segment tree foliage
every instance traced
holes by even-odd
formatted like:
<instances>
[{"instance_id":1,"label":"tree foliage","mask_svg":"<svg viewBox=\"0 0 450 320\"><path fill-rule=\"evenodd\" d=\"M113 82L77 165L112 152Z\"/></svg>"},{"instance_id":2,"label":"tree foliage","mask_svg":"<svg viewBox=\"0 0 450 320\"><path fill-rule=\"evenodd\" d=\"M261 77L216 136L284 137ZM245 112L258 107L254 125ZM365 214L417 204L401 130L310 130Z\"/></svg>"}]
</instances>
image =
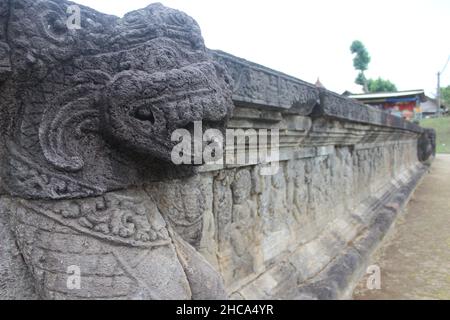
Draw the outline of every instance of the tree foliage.
<instances>
[{"instance_id":1,"label":"tree foliage","mask_svg":"<svg viewBox=\"0 0 450 320\"><path fill-rule=\"evenodd\" d=\"M357 78L355 79L355 83L359 85L363 86L364 92L384 92L397 91L396 86L388 80L380 78L376 79L367 79L364 73L368 68L371 58L367 50L362 42L358 40L352 42L350 49L352 54L354 54L353 63L355 69L359 71Z\"/></svg>"},{"instance_id":2,"label":"tree foliage","mask_svg":"<svg viewBox=\"0 0 450 320\"><path fill-rule=\"evenodd\" d=\"M353 60L353 64L356 70L363 72L368 69L368 64L370 63L371 59L369 54L367 50L361 41L357 40L355 40L351 45L350 49L352 54L356 54Z\"/></svg>"},{"instance_id":3,"label":"tree foliage","mask_svg":"<svg viewBox=\"0 0 450 320\"><path fill-rule=\"evenodd\" d=\"M359 85L364 86L367 84L367 80L363 72L359 72L357 77L355 81L355 83Z\"/></svg>"},{"instance_id":4,"label":"tree foliage","mask_svg":"<svg viewBox=\"0 0 450 320\"><path fill-rule=\"evenodd\" d=\"M394 84L388 80L383 79L379 77L378 79L371 79L367 80L367 83L369 92L373 93L380 92L393 92L397 91L395 84Z\"/></svg>"},{"instance_id":5,"label":"tree foliage","mask_svg":"<svg viewBox=\"0 0 450 320\"><path fill-rule=\"evenodd\" d=\"M366 78L363 72L368 69L368 65L371 59L369 54L367 50L361 41L355 39L351 45L350 49L351 53L355 55L353 59L353 64L356 70L360 71L356 79L355 78L355 83L363 86L365 92L369 91L368 90L368 83Z\"/></svg>"},{"instance_id":6,"label":"tree foliage","mask_svg":"<svg viewBox=\"0 0 450 320\"><path fill-rule=\"evenodd\" d=\"M440 91L442 102L445 106L450 107L450 86L446 86L448 87L441 88L441 93Z\"/></svg>"}]
</instances>

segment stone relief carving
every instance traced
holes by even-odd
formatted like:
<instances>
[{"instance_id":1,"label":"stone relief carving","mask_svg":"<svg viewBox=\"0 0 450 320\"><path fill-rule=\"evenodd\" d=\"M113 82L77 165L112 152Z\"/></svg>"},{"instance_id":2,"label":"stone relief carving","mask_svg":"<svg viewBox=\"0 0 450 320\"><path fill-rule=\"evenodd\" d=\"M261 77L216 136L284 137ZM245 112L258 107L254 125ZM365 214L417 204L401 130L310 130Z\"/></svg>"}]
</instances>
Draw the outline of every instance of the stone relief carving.
<instances>
[{"instance_id":1,"label":"stone relief carving","mask_svg":"<svg viewBox=\"0 0 450 320\"><path fill-rule=\"evenodd\" d=\"M296 297L297 285L310 280L329 264L353 235L345 226L324 234L328 223L356 214L355 207L388 182L387 177L396 177L417 165L417 152L422 162L432 155L435 143L434 133L312 86L302 81L227 54L206 50L198 25L184 13L155 4L128 14L121 19L82 7L81 30L69 30L65 25L67 2L63 0L11 0L0 2L0 239L5 250L0 251L0 298L93 299L200 299L235 297L267 298ZM175 166L170 163L171 132L178 128L192 130L192 122L202 120L204 128L213 127L223 130L233 110L232 96L238 107L232 127L274 127L281 128L282 146L293 152L285 152L275 176L260 176L260 165L193 174L196 170L189 166ZM68 289L68 266L78 266L82 273L81 290Z\"/></svg>"},{"instance_id":2,"label":"stone relief carving","mask_svg":"<svg viewBox=\"0 0 450 320\"><path fill-rule=\"evenodd\" d=\"M257 206L251 194L252 185L251 180L251 175L250 171L246 169L242 169L235 173L234 180L231 185L232 195L233 201L230 243L234 251L233 274L233 279L238 279L259 272L263 267L261 251L261 235L259 231L261 223Z\"/></svg>"},{"instance_id":3,"label":"stone relief carving","mask_svg":"<svg viewBox=\"0 0 450 320\"><path fill-rule=\"evenodd\" d=\"M204 177L196 176L185 180L174 180L166 182L158 182L147 185L146 190L152 194L158 194L158 198L155 200L160 210L181 237L195 248L199 248L203 230L203 219L206 214L212 211L212 205L213 193L212 184L213 182L211 177Z\"/></svg>"},{"instance_id":4,"label":"stone relief carving","mask_svg":"<svg viewBox=\"0 0 450 320\"><path fill-rule=\"evenodd\" d=\"M157 191L151 186L158 181L190 176L195 170L189 166L176 166L171 163L171 151L176 142L170 140L172 132L180 128L192 130L193 121L203 121L204 128L213 127L223 130L232 111L231 89L232 81L223 67L214 61L206 49L197 23L184 13L156 4L127 14L121 19L99 13L86 7L81 8L81 28L75 31L66 27L68 2L57 0L14 0L0 3L0 114L2 150L1 181L7 195L2 198L3 215L8 215L9 224L31 276L35 293L41 298L112 298L153 299L226 298L221 277L201 255L184 240L198 247L201 237L205 198L211 198L212 182L209 190L199 194L190 185L191 194L184 194L180 186L172 191L170 181L165 189ZM84 279L80 290L70 291L66 286L67 268L71 265L79 266Z\"/></svg>"},{"instance_id":5,"label":"stone relief carving","mask_svg":"<svg viewBox=\"0 0 450 320\"><path fill-rule=\"evenodd\" d=\"M233 108L231 97L231 80L222 67L212 60L203 43L199 28L193 19L180 12L168 9L158 4L128 14L122 19L101 14L84 7L80 30L70 30L65 27L67 1L36 1L16 0L11 3L7 22L9 36L7 43L12 61L12 72L1 87L2 113L8 152L4 157L3 174L5 187L11 194L33 198L49 198L58 199L97 195L146 181L190 174L191 168L171 166L170 155L175 142L171 141L171 133L178 128L190 129L194 121L203 121L205 127L223 128Z\"/></svg>"},{"instance_id":6,"label":"stone relief carving","mask_svg":"<svg viewBox=\"0 0 450 320\"><path fill-rule=\"evenodd\" d=\"M234 81L233 100L237 103L247 103L257 105L269 106L288 110L292 113L302 115L309 115L319 99L319 93L317 88L310 84L295 78L285 75L262 66L231 55L221 51L214 51L213 54L216 60L227 67Z\"/></svg>"}]
</instances>

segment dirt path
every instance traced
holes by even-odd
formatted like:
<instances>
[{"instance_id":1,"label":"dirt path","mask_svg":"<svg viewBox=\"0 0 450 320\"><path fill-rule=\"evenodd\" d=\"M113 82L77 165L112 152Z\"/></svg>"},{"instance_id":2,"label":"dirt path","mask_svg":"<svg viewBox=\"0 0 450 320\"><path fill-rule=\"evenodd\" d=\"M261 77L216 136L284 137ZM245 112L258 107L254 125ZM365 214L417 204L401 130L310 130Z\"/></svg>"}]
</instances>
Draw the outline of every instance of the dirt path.
<instances>
[{"instance_id":1,"label":"dirt path","mask_svg":"<svg viewBox=\"0 0 450 320\"><path fill-rule=\"evenodd\" d=\"M366 288L367 276L363 277L354 292L354 299L362 300L367 299L450 299L450 155L438 155L431 168L430 172L424 179L421 184L416 190L406 209L406 213L399 217L392 232L372 259L371 264L379 266L381 271L381 290L370 290Z\"/></svg>"}]
</instances>

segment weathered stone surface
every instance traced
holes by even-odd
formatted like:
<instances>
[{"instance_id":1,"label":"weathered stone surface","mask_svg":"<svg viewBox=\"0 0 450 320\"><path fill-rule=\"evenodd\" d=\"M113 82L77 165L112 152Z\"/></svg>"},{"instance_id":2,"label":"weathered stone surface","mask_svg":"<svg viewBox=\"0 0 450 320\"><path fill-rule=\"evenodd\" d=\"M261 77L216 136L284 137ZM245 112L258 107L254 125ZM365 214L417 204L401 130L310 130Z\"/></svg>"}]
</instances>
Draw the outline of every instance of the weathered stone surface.
<instances>
[{"instance_id":1,"label":"weathered stone surface","mask_svg":"<svg viewBox=\"0 0 450 320\"><path fill-rule=\"evenodd\" d=\"M430 158L435 156L436 152L436 132L434 129L426 128L418 140L418 157L421 162L427 162Z\"/></svg>"},{"instance_id":2,"label":"weathered stone surface","mask_svg":"<svg viewBox=\"0 0 450 320\"><path fill-rule=\"evenodd\" d=\"M211 125L222 129L232 109L230 79L222 67L212 60L204 45L199 28L195 21L184 13L155 4L144 9L129 13L121 19L101 14L85 7L81 10L81 30L68 30L65 24L69 2L48 0L42 1L14 0L2 5L2 11L10 11L0 23L7 32L5 38L6 44L0 45L0 67L7 48L12 72L1 85L0 100L2 133L6 137L2 168L3 184L10 194L36 199L41 198L63 199L97 195L147 181L190 174L190 168L172 166L170 155L175 142L171 141L171 133L178 128L190 128L194 121L203 121L205 128Z\"/></svg>"},{"instance_id":3,"label":"weathered stone surface","mask_svg":"<svg viewBox=\"0 0 450 320\"><path fill-rule=\"evenodd\" d=\"M216 60L227 67L234 81L233 100L238 104L261 106L268 108L286 109L296 114L303 115L308 115L317 103L319 98L319 93L316 87L308 83L265 67L221 51L212 51Z\"/></svg>"},{"instance_id":4,"label":"weathered stone surface","mask_svg":"<svg viewBox=\"0 0 450 320\"><path fill-rule=\"evenodd\" d=\"M18 247L17 246L13 233L10 227L10 217L7 204L9 204L2 201L0 208L0 241L1 245L0 256L0 300L21 299L34 299L38 298L34 286L32 275L26 265L24 264L22 256Z\"/></svg>"},{"instance_id":5,"label":"weathered stone surface","mask_svg":"<svg viewBox=\"0 0 450 320\"><path fill-rule=\"evenodd\" d=\"M223 130L233 107L231 96L231 81L224 68L213 60L204 45L199 28L195 21L184 13L156 4L127 14L121 19L99 13L86 7L81 8L81 29L73 30L66 26L68 2L48 0L13 0L0 3L0 81L1 169L2 198L1 223L2 250L0 268L2 279L2 298L34 297L47 298L167 299L224 298L224 291L221 277L197 251L181 239L175 240L171 227L196 247L200 244L205 201L212 198L212 178L209 191L199 192L191 186L192 194L183 193L182 184L177 190L182 194L172 193L161 187L166 199L150 188L145 191L143 184L191 175L195 172L189 166L177 167L171 163L170 155L175 142L171 141L171 133L178 128L191 129L193 121L203 121L205 128L212 126ZM69 266L77 266L81 272L81 290L71 290L67 285ZM165 206L167 199L179 198L180 204Z\"/></svg>"},{"instance_id":6,"label":"weathered stone surface","mask_svg":"<svg viewBox=\"0 0 450 320\"><path fill-rule=\"evenodd\" d=\"M256 299L342 298L346 296L366 262L425 171L422 163L431 161L435 146L434 132L267 68L221 52L205 49L198 25L184 13L155 4L128 14L121 19L82 7L81 30L68 30L64 23L69 2L52 0L11 0L0 2L0 155L1 159L0 190L0 298L93 299ZM176 129L193 130L193 122L202 120L204 128L253 130L279 130L278 171L273 175L261 175L265 163L259 158L247 164L205 165L195 170L191 165L176 166L169 161L172 148L171 133ZM75 291L67 286L69 266L78 266L81 272L81 288ZM236 153L256 153L245 145L237 148Z\"/></svg>"}]
</instances>

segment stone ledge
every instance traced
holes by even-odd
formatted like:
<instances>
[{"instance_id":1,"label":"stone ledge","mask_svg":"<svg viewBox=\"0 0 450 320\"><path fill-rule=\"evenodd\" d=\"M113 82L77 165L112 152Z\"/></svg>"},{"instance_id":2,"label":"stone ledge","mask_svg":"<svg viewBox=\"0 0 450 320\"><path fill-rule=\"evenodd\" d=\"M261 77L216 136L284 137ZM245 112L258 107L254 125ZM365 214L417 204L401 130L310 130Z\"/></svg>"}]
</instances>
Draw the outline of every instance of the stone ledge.
<instances>
[{"instance_id":1,"label":"stone ledge","mask_svg":"<svg viewBox=\"0 0 450 320\"><path fill-rule=\"evenodd\" d=\"M411 122L372 107L363 104L351 99L339 95L324 89L320 89L320 102L319 107L315 109L312 115L315 116L323 116L355 122L387 127L391 127L397 129L406 130L421 133L423 132L423 128Z\"/></svg>"},{"instance_id":2,"label":"stone ledge","mask_svg":"<svg viewBox=\"0 0 450 320\"><path fill-rule=\"evenodd\" d=\"M242 105L258 107L269 109L279 110L300 115L309 115L319 100L319 90L313 85L293 77L221 51L211 51L210 51L216 61L226 66L234 81L234 86L233 99L236 105Z\"/></svg>"},{"instance_id":3,"label":"stone ledge","mask_svg":"<svg viewBox=\"0 0 450 320\"><path fill-rule=\"evenodd\" d=\"M241 106L257 108L264 110L276 110L286 113L292 113L305 116L328 117L345 121L374 125L422 133L423 129L416 124L353 100L339 95L328 90L320 88L296 78L221 51L210 51L216 61L227 67L234 81L233 100L236 106Z\"/></svg>"}]
</instances>

